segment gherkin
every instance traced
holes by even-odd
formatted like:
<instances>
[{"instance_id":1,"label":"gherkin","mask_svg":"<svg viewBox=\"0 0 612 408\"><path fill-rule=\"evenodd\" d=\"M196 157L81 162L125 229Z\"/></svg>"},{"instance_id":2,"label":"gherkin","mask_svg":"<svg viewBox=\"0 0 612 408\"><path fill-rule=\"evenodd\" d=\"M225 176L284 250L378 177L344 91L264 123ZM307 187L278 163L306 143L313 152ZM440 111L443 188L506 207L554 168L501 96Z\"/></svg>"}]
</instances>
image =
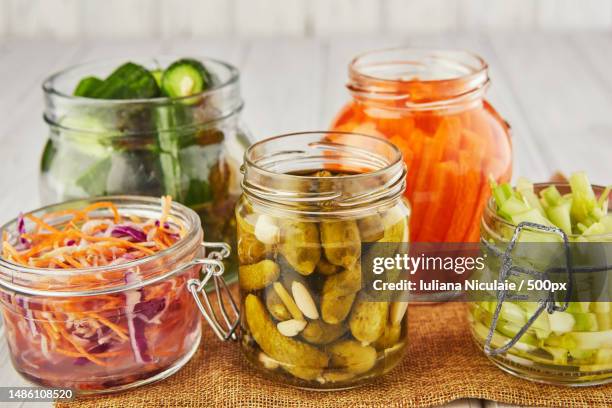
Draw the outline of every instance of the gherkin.
<instances>
[{"instance_id":1,"label":"gherkin","mask_svg":"<svg viewBox=\"0 0 612 408\"><path fill-rule=\"evenodd\" d=\"M372 343L379 339L383 334L387 323L388 317L389 303L381 301L366 301L364 296L359 296L355 303L349 319L349 324L353 337L362 342L368 344Z\"/></svg>"},{"instance_id":2,"label":"gherkin","mask_svg":"<svg viewBox=\"0 0 612 408\"><path fill-rule=\"evenodd\" d=\"M322 222L320 226L321 234L321 242L326 259L332 264L345 267L349 267L358 262L361 252L361 243L359 229L356 222L352 220L344 221L330 221Z\"/></svg>"},{"instance_id":3,"label":"gherkin","mask_svg":"<svg viewBox=\"0 0 612 408\"><path fill-rule=\"evenodd\" d=\"M244 265L239 267L239 286L246 291L253 291L262 289L276 281L280 274L280 268L274 261L268 260L264 260L255 264L249 265Z\"/></svg>"},{"instance_id":4,"label":"gherkin","mask_svg":"<svg viewBox=\"0 0 612 408\"><path fill-rule=\"evenodd\" d=\"M366 372L373 368L376 362L377 354L376 350L370 346L365 346L354 340L344 340L333 344L327 348L330 354L330 366L334 368L342 368L351 373L356 374L361 374Z\"/></svg>"},{"instance_id":5,"label":"gherkin","mask_svg":"<svg viewBox=\"0 0 612 408\"><path fill-rule=\"evenodd\" d=\"M246 296L244 310L246 323L254 340L265 353L277 361L282 365L287 365L291 367L308 369L312 375L317 370L319 372L328 365L328 358L327 354L308 344L285 336L278 331L275 324L269 316L263 304L259 298L252 294Z\"/></svg>"},{"instance_id":6,"label":"gherkin","mask_svg":"<svg viewBox=\"0 0 612 408\"><path fill-rule=\"evenodd\" d=\"M319 231L315 223L294 221L290 220L284 220L280 222L282 238L281 239L280 252L291 266L293 268L302 275L309 275L313 273L315 268L321 257L321 252L319 236Z\"/></svg>"}]
</instances>

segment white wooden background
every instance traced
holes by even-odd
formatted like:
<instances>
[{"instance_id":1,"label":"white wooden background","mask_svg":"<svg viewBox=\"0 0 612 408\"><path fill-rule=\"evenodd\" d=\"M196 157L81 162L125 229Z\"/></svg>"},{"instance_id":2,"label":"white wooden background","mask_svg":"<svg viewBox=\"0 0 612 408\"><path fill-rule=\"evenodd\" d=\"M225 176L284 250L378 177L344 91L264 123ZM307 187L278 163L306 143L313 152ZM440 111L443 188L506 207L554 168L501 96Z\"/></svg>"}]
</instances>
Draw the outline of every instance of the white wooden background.
<instances>
[{"instance_id":1,"label":"white wooden background","mask_svg":"<svg viewBox=\"0 0 612 408\"><path fill-rule=\"evenodd\" d=\"M536 30L571 30L575 29L612 30L612 0L606 0L0 0L0 36L48 38L154 38L189 37L206 35L244 37L278 35L318 37L349 33L366 34L414 33L525 29Z\"/></svg>"},{"instance_id":2,"label":"white wooden background","mask_svg":"<svg viewBox=\"0 0 612 408\"><path fill-rule=\"evenodd\" d=\"M41 115L43 107L40 83L49 73L77 62L115 56L174 54L185 55L208 55L235 63L242 71L243 96L246 102L244 118L258 139L284 132L326 128L337 110L349 98L344 86L346 79L346 66L351 56L362 50L400 45L465 48L478 52L490 63L492 82L489 95L492 102L513 127L515 156L514 174L544 181L556 168L569 172L580 169L587 170L595 183L610 184L612 162L612 34L584 32L570 34L522 33L510 32L505 34L468 34L405 36L394 34L333 37L326 39L280 37L265 39L97 40L82 39L69 41L6 39L0 41L0 222L7 221L20 211L36 208L39 204L37 192L38 159L46 137L46 131ZM5 341L0 340L0 386L24 384L11 367ZM473 400L456 403L454 407L496 407L495 403ZM111 1L111 8L121 3Z\"/></svg>"}]
</instances>

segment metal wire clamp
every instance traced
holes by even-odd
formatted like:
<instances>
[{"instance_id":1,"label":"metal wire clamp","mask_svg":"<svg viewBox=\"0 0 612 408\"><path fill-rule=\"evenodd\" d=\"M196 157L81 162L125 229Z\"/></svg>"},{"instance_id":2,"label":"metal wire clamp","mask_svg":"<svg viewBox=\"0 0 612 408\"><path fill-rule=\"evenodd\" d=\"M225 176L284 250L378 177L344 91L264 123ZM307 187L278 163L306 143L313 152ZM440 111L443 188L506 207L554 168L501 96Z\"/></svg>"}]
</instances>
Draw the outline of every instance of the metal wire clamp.
<instances>
[{"instance_id":1,"label":"metal wire clamp","mask_svg":"<svg viewBox=\"0 0 612 408\"><path fill-rule=\"evenodd\" d=\"M193 263L201 265L205 273L202 280L196 279L190 279L187 283L187 288L191 293L200 311L219 339L224 341L229 339L236 340L237 338L236 330L239 324L240 318L240 314L239 309L225 281L222 276L225 268L222 260L230 255L231 248L228 244L221 242L203 242L202 247L211 251L207 254L206 258L197 259ZM214 307L205 288L211 279L214 285L217 301L217 308ZM224 300L228 301L231 314L227 310L226 302ZM222 319L218 316L217 312L221 315Z\"/></svg>"},{"instance_id":2,"label":"metal wire clamp","mask_svg":"<svg viewBox=\"0 0 612 408\"><path fill-rule=\"evenodd\" d=\"M562 238L565 252L565 270L567 274L567 289L561 306L557 306L554 296L554 291L550 290L545 298L538 301L539 305L534 313L512 339L500 347L494 349L491 345L492 339L497 326L503 302L508 298L513 301L512 296L507 294L507 288L497 291L497 302L484 346L484 352L488 355L492 356L504 353L516 344L545 309L550 314L556 311L565 311L568 307L573 285L573 277L572 258L567 234L561 228L529 222L521 222L517 226L507 248L503 253L494 246L482 238L482 243L497 256L501 257L502 261L499 276L499 281L504 281L511 275L527 274L542 280L548 279L549 271L542 272L514 265L511 253L516 245L519 235L524 228L528 228L556 234Z\"/></svg>"}]
</instances>

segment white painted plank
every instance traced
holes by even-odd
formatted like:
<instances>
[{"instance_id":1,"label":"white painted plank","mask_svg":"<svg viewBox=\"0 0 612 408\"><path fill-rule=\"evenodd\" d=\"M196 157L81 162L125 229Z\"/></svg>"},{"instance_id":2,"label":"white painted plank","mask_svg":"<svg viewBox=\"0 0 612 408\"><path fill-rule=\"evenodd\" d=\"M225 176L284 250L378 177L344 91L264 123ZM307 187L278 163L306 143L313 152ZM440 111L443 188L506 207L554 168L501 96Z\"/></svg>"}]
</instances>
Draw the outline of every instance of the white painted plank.
<instances>
[{"instance_id":1,"label":"white painted plank","mask_svg":"<svg viewBox=\"0 0 612 408\"><path fill-rule=\"evenodd\" d=\"M20 41L8 43L5 57L0 65L0 85L4 91L0 103L0 111L9 112L0 123L0 144L2 148L3 159L0 174L0 187L12 193L0 196L1 222L7 221L20 211L36 208L40 206L38 196L38 164L47 134L47 129L42 119L43 101L42 91L40 85L43 79L52 72L73 63L76 50L75 45L47 42L29 42ZM17 74L21 80L14 81Z\"/></svg>"},{"instance_id":2,"label":"white painted plank","mask_svg":"<svg viewBox=\"0 0 612 408\"><path fill-rule=\"evenodd\" d=\"M218 39L203 38L205 39L179 39L169 40L165 46L164 52L181 57L193 56L194 57L206 57L221 60L229 63L240 68L244 63L248 46L244 40L222 38Z\"/></svg>"},{"instance_id":3,"label":"white painted plank","mask_svg":"<svg viewBox=\"0 0 612 408\"><path fill-rule=\"evenodd\" d=\"M9 0L0 0L0 40L4 38L8 35L8 12L7 1Z\"/></svg>"},{"instance_id":4,"label":"white painted plank","mask_svg":"<svg viewBox=\"0 0 612 408\"><path fill-rule=\"evenodd\" d=\"M79 30L79 0L4 0L7 16L7 28L11 35L15 37L28 38L75 38Z\"/></svg>"},{"instance_id":5,"label":"white painted plank","mask_svg":"<svg viewBox=\"0 0 612 408\"><path fill-rule=\"evenodd\" d=\"M306 22L306 0L285 0L281 1L271 0L235 0L234 13L234 24L235 32L244 37L254 36L267 36L281 34L298 36L305 34Z\"/></svg>"},{"instance_id":6,"label":"white painted plank","mask_svg":"<svg viewBox=\"0 0 612 408\"><path fill-rule=\"evenodd\" d=\"M227 0L205 0L200 1L186 0L160 0L160 29L161 33L164 38L180 37L189 37L209 35L224 35L231 33L232 23L232 2Z\"/></svg>"},{"instance_id":7,"label":"white painted plank","mask_svg":"<svg viewBox=\"0 0 612 408\"><path fill-rule=\"evenodd\" d=\"M82 34L90 38L154 38L159 31L157 2L150 0L80 0L82 17Z\"/></svg>"},{"instance_id":8,"label":"white painted plank","mask_svg":"<svg viewBox=\"0 0 612 408\"><path fill-rule=\"evenodd\" d=\"M600 82L610 92L612 92L612 77L610 69L612 66L612 38L609 34L595 33L581 33L569 36L569 40L575 50L581 55L580 60L594 71L596 77ZM608 134L612 136L612 129L608 129Z\"/></svg>"},{"instance_id":9,"label":"white painted plank","mask_svg":"<svg viewBox=\"0 0 612 408\"><path fill-rule=\"evenodd\" d=\"M534 140L540 148L541 159L549 168L562 170L568 173L579 170L586 170L595 183L609 183L609 176L612 172L612 163L609 159L612 143L608 129L612 129L612 99L590 67L584 63L579 52L563 36L537 35L520 35L515 34L494 36L493 43L495 52L507 73L507 77L533 133Z\"/></svg>"},{"instance_id":10,"label":"white painted plank","mask_svg":"<svg viewBox=\"0 0 612 408\"><path fill-rule=\"evenodd\" d=\"M112 58L118 58L128 60L135 57L154 57L163 54L171 53L167 41L146 39L98 39L96 40L86 40L82 45L77 59L79 63L102 60Z\"/></svg>"},{"instance_id":11,"label":"white painted plank","mask_svg":"<svg viewBox=\"0 0 612 408\"><path fill-rule=\"evenodd\" d=\"M537 0L514 0L510 1L490 0L462 0L458 8L460 29L472 31L502 30L517 29L525 30L534 28L536 23Z\"/></svg>"},{"instance_id":12,"label":"white painted plank","mask_svg":"<svg viewBox=\"0 0 612 408\"><path fill-rule=\"evenodd\" d=\"M394 33L431 33L449 31L455 30L458 25L458 0L387 0L387 4L385 8L385 20L388 26L388 31Z\"/></svg>"},{"instance_id":13,"label":"white painted plank","mask_svg":"<svg viewBox=\"0 0 612 408\"><path fill-rule=\"evenodd\" d=\"M612 1L608 0L539 0L537 19L539 27L546 29L604 29L609 30L612 26Z\"/></svg>"},{"instance_id":14,"label":"white painted plank","mask_svg":"<svg viewBox=\"0 0 612 408\"><path fill-rule=\"evenodd\" d=\"M310 25L315 36L326 36L336 34L346 34L357 33L361 34L374 33L380 31L382 19L381 12L381 4L380 0L313 0L308 3L311 8L311 21Z\"/></svg>"},{"instance_id":15,"label":"white painted plank","mask_svg":"<svg viewBox=\"0 0 612 408\"><path fill-rule=\"evenodd\" d=\"M245 63L241 66L243 81L243 94L246 104L244 119L256 139L261 139L282 133L309 130L315 130L319 112L322 61L319 44L311 40L257 40L250 44Z\"/></svg>"},{"instance_id":16,"label":"white painted plank","mask_svg":"<svg viewBox=\"0 0 612 408\"><path fill-rule=\"evenodd\" d=\"M350 62L357 54L371 50L396 47L406 43L399 37L380 36L356 36L349 38L334 38L330 39L329 44L326 48L326 52L324 72L322 87L322 111L320 116L319 127L324 128L328 128L336 115L345 104L352 99L346 87L348 79L348 67Z\"/></svg>"}]
</instances>

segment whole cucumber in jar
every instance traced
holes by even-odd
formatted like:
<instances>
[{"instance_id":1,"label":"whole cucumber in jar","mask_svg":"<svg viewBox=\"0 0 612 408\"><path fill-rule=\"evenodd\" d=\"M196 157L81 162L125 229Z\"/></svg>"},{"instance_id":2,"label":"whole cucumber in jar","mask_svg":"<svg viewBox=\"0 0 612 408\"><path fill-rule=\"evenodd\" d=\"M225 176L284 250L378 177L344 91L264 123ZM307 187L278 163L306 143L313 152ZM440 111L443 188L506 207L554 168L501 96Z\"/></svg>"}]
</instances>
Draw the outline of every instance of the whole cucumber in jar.
<instances>
[{"instance_id":1,"label":"whole cucumber in jar","mask_svg":"<svg viewBox=\"0 0 612 408\"><path fill-rule=\"evenodd\" d=\"M228 242L236 248L236 225L234 207L240 193L239 163L246 147L250 144L249 135L239 119L243 104L239 91L238 71L229 64L206 58L161 58L127 61L111 60L72 67L48 78L43 86L46 96L45 119L50 128L50 136L43 153L40 180L41 198L46 203L93 196L133 194L152 196L171 195L173 199L194 209L200 217L207 242ZM237 254L235 249L226 263L227 279L237 272ZM256 251L243 256L258 257Z\"/></svg>"}]
</instances>

